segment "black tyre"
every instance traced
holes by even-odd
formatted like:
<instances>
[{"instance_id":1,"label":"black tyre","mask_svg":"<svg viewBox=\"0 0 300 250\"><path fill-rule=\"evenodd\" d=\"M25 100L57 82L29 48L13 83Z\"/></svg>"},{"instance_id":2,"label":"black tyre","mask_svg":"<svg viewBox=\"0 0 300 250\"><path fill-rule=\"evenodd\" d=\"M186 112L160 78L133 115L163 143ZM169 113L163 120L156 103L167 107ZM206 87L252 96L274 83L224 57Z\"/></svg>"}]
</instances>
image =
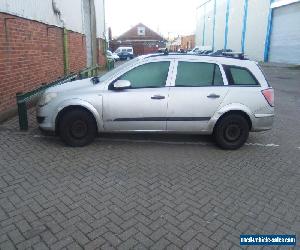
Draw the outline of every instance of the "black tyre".
<instances>
[{"instance_id":1,"label":"black tyre","mask_svg":"<svg viewBox=\"0 0 300 250\"><path fill-rule=\"evenodd\" d=\"M241 115L235 114L231 114L233 115L228 115L224 117L219 121L218 121L214 130L214 137L217 144L219 146L224 149L227 149L232 150L237 149L244 145L244 144L247 140L249 136L249 126L247 120Z\"/></svg>"},{"instance_id":2,"label":"black tyre","mask_svg":"<svg viewBox=\"0 0 300 250\"><path fill-rule=\"evenodd\" d=\"M75 147L81 147L90 144L95 138L97 131L97 127L93 116L89 112L82 109L73 109L63 114L59 122L59 133L61 138L67 145Z\"/></svg>"}]
</instances>

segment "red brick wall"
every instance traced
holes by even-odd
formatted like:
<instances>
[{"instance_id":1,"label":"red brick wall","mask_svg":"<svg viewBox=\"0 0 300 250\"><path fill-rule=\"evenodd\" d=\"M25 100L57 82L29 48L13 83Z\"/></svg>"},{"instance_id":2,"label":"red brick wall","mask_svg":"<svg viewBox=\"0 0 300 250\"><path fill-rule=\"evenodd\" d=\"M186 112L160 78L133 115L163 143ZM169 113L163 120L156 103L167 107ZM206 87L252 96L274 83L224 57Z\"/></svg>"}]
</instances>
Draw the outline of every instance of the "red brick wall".
<instances>
[{"instance_id":1,"label":"red brick wall","mask_svg":"<svg viewBox=\"0 0 300 250\"><path fill-rule=\"evenodd\" d=\"M86 68L87 63L86 46L86 37L83 35L73 32L68 32L68 39L69 67L69 71L72 72L76 72L84 68Z\"/></svg>"},{"instance_id":2,"label":"red brick wall","mask_svg":"<svg viewBox=\"0 0 300 250\"><path fill-rule=\"evenodd\" d=\"M192 49L195 47L195 35L188 35L190 36L185 36L181 38L181 48L185 50Z\"/></svg>"},{"instance_id":3,"label":"red brick wall","mask_svg":"<svg viewBox=\"0 0 300 250\"><path fill-rule=\"evenodd\" d=\"M64 74L63 51L63 32L61 28L56 27L6 14L0 12L0 113L9 109L15 106L15 94L18 92L24 92L35 89L43 83L51 82ZM69 57L70 71L76 71L86 66L86 56L85 37L81 34L69 32Z\"/></svg>"},{"instance_id":4,"label":"red brick wall","mask_svg":"<svg viewBox=\"0 0 300 250\"><path fill-rule=\"evenodd\" d=\"M104 40L100 38L97 38L98 54L97 62L100 67L100 68L104 68L106 65L106 44Z\"/></svg>"}]
</instances>

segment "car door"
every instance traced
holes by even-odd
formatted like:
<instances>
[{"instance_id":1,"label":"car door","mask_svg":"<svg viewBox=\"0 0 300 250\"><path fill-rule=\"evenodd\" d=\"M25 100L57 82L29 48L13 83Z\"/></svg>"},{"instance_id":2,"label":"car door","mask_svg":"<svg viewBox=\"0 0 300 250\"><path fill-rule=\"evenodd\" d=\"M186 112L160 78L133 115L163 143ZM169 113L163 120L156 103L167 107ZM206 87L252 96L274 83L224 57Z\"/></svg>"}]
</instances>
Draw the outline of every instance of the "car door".
<instances>
[{"instance_id":1,"label":"car door","mask_svg":"<svg viewBox=\"0 0 300 250\"><path fill-rule=\"evenodd\" d=\"M111 83L107 95L104 96L103 114L104 118L104 129L107 131L166 131L166 120L167 104L169 88L167 84L170 78L172 61L170 60L165 60L163 61L158 61L145 63L134 68L119 77ZM128 80L131 84L130 88L122 90L113 90L111 87L116 80Z\"/></svg>"},{"instance_id":2,"label":"car door","mask_svg":"<svg viewBox=\"0 0 300 250\"><path fill-rule=\"evenodd\" d=\"M167 131L185 131L190 132L207 131L209 121L220 105L228 92L228 86L223 85L228 84L223 69L217 64L208 62L196 61L182 61L178 60L175 64L175 73L176 77L172 81L169 93L169 98L167 116L168 116L167 127Z\"/></svg>"}]
</instances>

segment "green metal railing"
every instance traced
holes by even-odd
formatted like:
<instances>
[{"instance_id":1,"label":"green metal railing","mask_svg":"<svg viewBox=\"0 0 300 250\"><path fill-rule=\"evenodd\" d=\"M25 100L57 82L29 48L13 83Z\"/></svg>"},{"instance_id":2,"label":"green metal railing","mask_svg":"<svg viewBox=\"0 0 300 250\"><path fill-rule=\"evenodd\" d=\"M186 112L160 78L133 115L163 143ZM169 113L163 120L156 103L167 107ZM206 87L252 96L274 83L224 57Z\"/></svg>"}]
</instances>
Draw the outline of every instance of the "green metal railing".
<instances>
[{"instance_id":1,"label":"green metal railing","mask_svg":"<svg viewBox=\"0 0 300 250\"><path fill-rule=\"evenodd\" d=\"M106 63L106 66L107 70L110 70L114 68L114 64L115 64L114 60L110 60L108 59Z\"/></svg>"},{"instance_id":2,"label":"green metal railing","mask_svg":"<svg viewBox=\"0 0 300 250\"><path fill-rule=\"evenodd\" d=\"M18 109L19 124L20 130L28 130L28 116L27 112L28 104L37 98L48 88L57 85L64 84L64 83L80 79L84 79L90 77L96 76L98 74L99 70L99 66L97 65L90 68L87 68L77 73L75 73L62 77L55 81L48 84L42 86L32 91L25 93L17 93L16 96L17 103Z\"/></svg>"}]
</instances>

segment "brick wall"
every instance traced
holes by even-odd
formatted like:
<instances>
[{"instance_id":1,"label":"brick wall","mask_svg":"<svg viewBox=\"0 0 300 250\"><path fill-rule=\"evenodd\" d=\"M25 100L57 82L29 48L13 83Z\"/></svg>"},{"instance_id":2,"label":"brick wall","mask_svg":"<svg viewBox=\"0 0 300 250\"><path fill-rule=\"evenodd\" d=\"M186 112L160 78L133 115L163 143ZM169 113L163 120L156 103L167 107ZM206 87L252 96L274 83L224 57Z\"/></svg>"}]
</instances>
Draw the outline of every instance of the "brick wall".
<instances>
[{"instance_id":1,"label":"brick wall","mask_svg":"<svg viewBox=\"0 0 300 250\"><path fill-rule=\"evenodd\" d=\"M194 48L195 46L195 35L188 35L190 36L185 36L181 38L181 48L185 50L190 50Z\"/></svg>"},{"instance_id":2,"label":"brick wall","mask_svg":"<svg viewBox=\"0 0 300 250\"><path fill-rule=\"evenodd\" d=\"M96 56L98 56L97 61L98 65L102 68L104 68L106 64L106 44L105 40L101 39L102 38L97 38L98 55Z\"/></svg>"},{"instance_id":3,"label":"brick wall","mask_svg":"<svg viewBox=\"0 0 300 250\"><path fill-rule=\"evenodd\" d=\"M69 71L72 72L76 72L84 68L86 68L87 63L86 46L86 37L83 35L73 32L68 32L68 40L69 60Z\"/></svg>"},{"instance_id":4,"label":"brick wall","mask_svg":"<svg viewBox=\"0 0 300 250\"><path fill-rule=\"evenodd\" d=\"M36 88L43 83L51 82L64 74L63 51L63 32L61 28L56 27L6 14L0 12L0 113L15 107L15 94L18 92L25 92ZM69 52L69 68L72 73L86 67L86 52L85 37L80 33L69 32L68 36Z\"/></svg>"}]
</instances>

